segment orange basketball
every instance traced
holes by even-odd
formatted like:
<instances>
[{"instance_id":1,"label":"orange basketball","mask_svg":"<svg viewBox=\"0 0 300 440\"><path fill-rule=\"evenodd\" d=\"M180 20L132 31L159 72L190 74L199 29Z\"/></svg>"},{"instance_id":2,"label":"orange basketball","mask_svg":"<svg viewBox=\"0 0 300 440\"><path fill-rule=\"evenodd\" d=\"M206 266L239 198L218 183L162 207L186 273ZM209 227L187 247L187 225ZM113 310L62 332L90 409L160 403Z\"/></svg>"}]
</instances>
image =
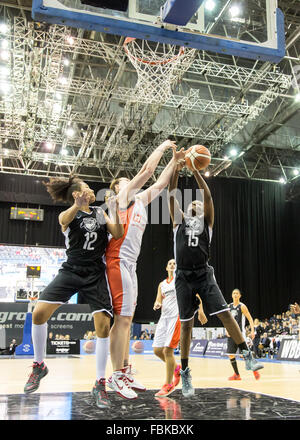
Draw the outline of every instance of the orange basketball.
<instances>
[{"instance_id":1,"label":"orange basketball","mask_svg":"<svg viewBox=\"0 0 300 440\"><path fill-rule=\"evenodd\" d=\"M135 341L132 345L132 350L136 353L142 353L144 350L144 345L142 341Z\"/></svg>"},{"instance_id":2,"label":"orange basketball","mask_svg":"<svg viewBox=\"0 0 300 440\"><path fill-rule=\"evenodd\" d=\"M188 168L193 171L196 170L202 170L206 168L210 164L211 160L211 155L208 149L205 147L201 145L197 145L190 147L187 151L185 155L185 161Z\"/></svg>"}]
</instances>

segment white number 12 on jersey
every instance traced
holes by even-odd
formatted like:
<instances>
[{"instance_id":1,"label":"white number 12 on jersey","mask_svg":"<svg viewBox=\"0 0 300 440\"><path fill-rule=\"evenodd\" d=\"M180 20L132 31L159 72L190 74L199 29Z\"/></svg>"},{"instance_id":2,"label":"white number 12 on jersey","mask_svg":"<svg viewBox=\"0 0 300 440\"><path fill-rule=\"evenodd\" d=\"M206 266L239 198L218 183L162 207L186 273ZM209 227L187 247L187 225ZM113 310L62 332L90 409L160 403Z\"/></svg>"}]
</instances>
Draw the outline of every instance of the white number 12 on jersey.
<instances>
[{"instance_id":1,"label":"white number 12 on jersey","mask_svg":"<svg viewBox=\"0 0 300 440\"><path fill-rule=\"evenodd\" d=\"M90 250L94 250L94 247L92 245L97 239L97 233L95 232L87 232L85 235L86 239L84 245L83 244L83 249Z\"/></svg>"},{"instance_id":2,"label":"white number 12 on jersey","mask_svg":"<svg viewBox=\"0 0 300 440\"><path fill-rule=\"evenodd\" d=\"M189 230L188 233L188 246L197 247L199 242L199 238L195 231L191 230Z\"/></svg>"}]
</instances>

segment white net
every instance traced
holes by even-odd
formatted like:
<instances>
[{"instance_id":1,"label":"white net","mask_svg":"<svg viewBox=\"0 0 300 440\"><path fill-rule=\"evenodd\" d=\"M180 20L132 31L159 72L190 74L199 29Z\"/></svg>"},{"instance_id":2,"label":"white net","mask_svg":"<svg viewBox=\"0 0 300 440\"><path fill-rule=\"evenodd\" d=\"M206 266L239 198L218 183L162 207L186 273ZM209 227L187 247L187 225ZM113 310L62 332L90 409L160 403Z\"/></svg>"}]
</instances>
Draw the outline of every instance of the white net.
<instances>
[{"instance_id":1,"label":"white net","mask_svg":"<svg viewBox=\"0 0 300 440\"><path fill-rule=\"evenodd\" d=\"M138 80L135 87L135 91L132 95L131 100L150 104L159 103L164 103L168 100L172 93L172 89L182 77L184 73L190 66L194 59L196 50L167 44L149 42L146 40L137 40L134 38L126 38L124 45L125 52L137 72Z\"/></svg>"}]
</instances>

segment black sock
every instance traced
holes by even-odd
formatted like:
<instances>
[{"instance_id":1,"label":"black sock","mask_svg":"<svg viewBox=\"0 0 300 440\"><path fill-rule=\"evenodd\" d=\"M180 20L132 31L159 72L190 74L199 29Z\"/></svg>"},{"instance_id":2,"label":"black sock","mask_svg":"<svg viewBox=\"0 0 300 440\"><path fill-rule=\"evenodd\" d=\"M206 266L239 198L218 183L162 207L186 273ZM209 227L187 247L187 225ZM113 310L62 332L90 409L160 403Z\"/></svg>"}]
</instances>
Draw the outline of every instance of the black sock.
<instances>
[{"instance_id":1,"label":"black sock","mask_svg":"<svg viewBox=\"0 0 300 440\"><path fill-rule=\"evenodd\" d=\"M239 371L237 365L236 359L234 358L232 359L230 359L231 364L235 373L238 375L239 375Z\"/></svg>"},{"instance_id":2,"label":"black sock","mask_svg":"<svg viewBox=\"0 0 300 440\"><path fill-rule=\"evenodd\" d=\"M184 359L181 359L181 368L183 372L188 366L188 358Z\"/></svg>"},{"instance_id":3,"label":"black sock","mask_svg":"<svg viewBox=\"0 0 300 440\"><path fill-rule=\"evenodd\" d=\"M247 342L242 342L244 343L238 344L238 347L240 350L241 353L242 351L243 350L249 351L249 349L246 343Z\"/></svg>"}]
</instances>

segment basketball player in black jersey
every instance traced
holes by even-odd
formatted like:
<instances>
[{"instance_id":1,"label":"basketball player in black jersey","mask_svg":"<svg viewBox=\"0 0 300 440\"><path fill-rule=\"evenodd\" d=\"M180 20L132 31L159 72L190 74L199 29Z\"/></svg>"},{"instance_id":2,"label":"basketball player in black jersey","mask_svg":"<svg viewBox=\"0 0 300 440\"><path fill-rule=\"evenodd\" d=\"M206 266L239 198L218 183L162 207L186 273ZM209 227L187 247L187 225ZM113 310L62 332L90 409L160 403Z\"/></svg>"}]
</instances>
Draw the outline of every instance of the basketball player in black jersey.
<instances>
[{"instance_id":1,"label":"basketball player in black jersey","mask_svg":"<svg viewBox=\"0 0 300 440\"><path fill-rule=\"evenodd\" d=\"M53 200L69 203L71 207L63 211L59 216L59 222L66 241L66 247L67 261L63 263L58 274L54 279L43 291L33 313L32 336L34 351L34 360L33 369L24 389L24 393L31 393L38 389L40 381L48 372L44 360L47 337L47 322L58 307L68 302L72 295L78 292L84 297L91 308L97 337L96 344L96 360L97 380L92 390L92 394L99 409L108 407L109 403L105 389L105 369L108 356L109 342L110 320L113 315L111 299L106 280L106 268L102 258L108 242L108 233L118 240L124 233L124 229L119 219L117 201L110 208L110 212L114 213L114 221L100 208L89 206L96 201L94 193L87 184L77 177L70 177L69 179L53 178L46 184L47 189Z\"/></svg>"},{"instance_id":2,"label":"basketball player in black jersey","mask_svg":"<svg viewBox=\"0 0 300 440\"><path fill-rule=\"evenodd\" d=\"M246 338L245 329L245 319L247 319L250 325L251 332L250 337L254 340L255 332L253 319L246 305L241 302L240 303L241 293L239 289L233 289L232 296L233 302L229 304L230 312L236 321L245 339ZM235 352L236 354L238 350L238 346L227 332L228 339L227 344L227 353L229 357L234 372L233 376L229 377L229 380L241 380L236 360ZM259 371L253 371L254 376L257 381L260 377Z\"/></svg>"},{"instance_id":3,"label":"basketball player in black jersey","mask_svg":"<svg viewBox=\"0 0 300 440\"><path fill-rule=\"evenodd\" d=\"M189 205L187 213L183 213L176 199L176 191L178 182L179 170L184 167L185 162L181 161L174 172L169 185L169 205L174 231L174 251L176 263L175 285L181 323L181 335L180 339L181 355L181 364L182 392L185 397L192 396L195 392L191 382L191 376L188 364L190 347L194 317L199 307L199 300L196 295L198 294L202 301L204 310L208 312L210 316L217 315L239 348L246 362L246 369L255 371L264 367L257 363L250 352L238 325L232 315L215 279L213 267L208 265L211 238L214 221L214 207L212 198L209 188L199 172L195 170L193 173L199 187L204 192L204 203L199 200L195 200Z\"/></svg>"}]
</instances>

